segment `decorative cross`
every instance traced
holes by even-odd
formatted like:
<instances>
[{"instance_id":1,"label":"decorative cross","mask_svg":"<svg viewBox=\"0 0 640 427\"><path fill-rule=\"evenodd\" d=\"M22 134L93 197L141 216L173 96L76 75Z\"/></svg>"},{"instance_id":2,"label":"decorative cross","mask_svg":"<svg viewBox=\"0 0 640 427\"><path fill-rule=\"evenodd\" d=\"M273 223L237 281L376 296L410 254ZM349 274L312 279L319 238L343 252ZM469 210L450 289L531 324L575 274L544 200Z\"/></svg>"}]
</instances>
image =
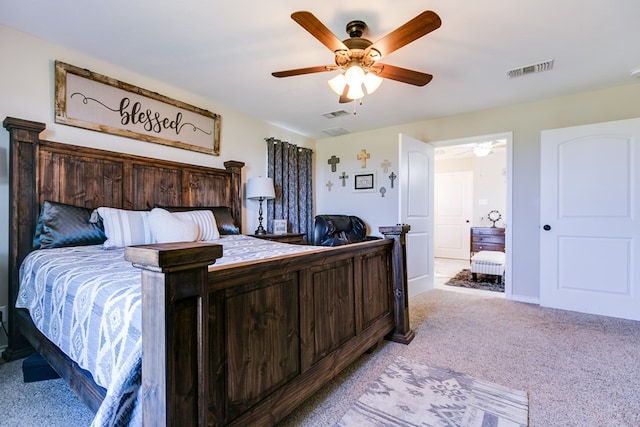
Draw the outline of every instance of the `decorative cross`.
<instances>
[{"instance_id":1,"label":"decorative cross","mask_svg":"<svg viewBox=\"0 0 640 427\"><path fill-rule=\"evenodd\" d=\"M381 193L381 197L385 197L385 195L386 191L387 191L385 187L381 187L379 191Z\"/></svg>"},{"instance_id":2,"label":"decorative cross","mask_svg":"<svg viewBox=\"0 0 640 427\"><path fill-rule=\"evenodd\" d=\"M388 179L389 178L391 182L391 188L394 188L394 181L397 177L397 175L393 172L389 175Z\"/></svg>"},{"instance_id":3,"label":"decorative cross","mask_svg":"<svg viewBox=\"0 0 640 427\"><path fill-rule=\"evenodd\" d=\"M326 185L326 188L327 186L329 192L330 192L332 187L334 184L329 180Z\"/></svg>"},{"instance_id":4,"label":"decorative cross","mask_svg":"<svg viewBox=\"0 0 640 427\"><path fill-rule=\"evenodd\" d=\"M390 161L385 159L381 164L380 166L383 168L383 172L386 173L387 173L390 166L391 166L391 162Z\"/></svg>"},{"instance_id":5,"label":"decorative cross","mask_svg":"<svg viewBox=\"0 0 640 427\"><path fill-rule=\"evenodd\" d=\"M357 159L361 161L362 165L361 166L362 168L366 168L366 159L369 159L370 157L370 153L368 153L367 154L366 149L362 149L360 153L359 155L358 153Z\"/></svg>"},{"instance_id":6,"label":"decorative cross","mask_svg":"<svg viewBox=\"0 0 640 427\"><path fill-rule=\"evenodd\" d=\"M344 187L346 186L346 182L345 181L350 177L343 171L341 176L337 177L342 180L342 186Z\"/></svg>"},{"instance_id":7,"label":"decorative cross","mask_svg":"<svg viewBox=\"0 0 640 427\"><path fill-rule=\"evenodd\" d=\"M336 172L336 164L340 162L340 158L339 158L334 155L332 155L330 159L329 158L327 163L331 165L331 170L332 172Z\"/></svg>"}]
</instances>

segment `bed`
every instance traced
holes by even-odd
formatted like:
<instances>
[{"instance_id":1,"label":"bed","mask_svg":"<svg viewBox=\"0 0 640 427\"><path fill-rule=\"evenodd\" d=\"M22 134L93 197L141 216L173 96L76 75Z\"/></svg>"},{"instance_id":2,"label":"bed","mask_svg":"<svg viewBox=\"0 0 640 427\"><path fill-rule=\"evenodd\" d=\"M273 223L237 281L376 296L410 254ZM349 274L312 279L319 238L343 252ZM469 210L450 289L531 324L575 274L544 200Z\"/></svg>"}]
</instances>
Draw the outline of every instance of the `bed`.
<instances>
[{"instance_id":1,"label":"bed","mask_svg":"<svg viewBox=\"0 0 640 427\"><path fill-rule=\"evenodd\" d=\"M383 338L407 344L415 336L409 326L406 288L405 237L409 226L399 225L379 228L386 238L334 248L306 248L299 253L284 251L268 258L229 262L222 256L229 244L214 241L134 245L122 249L122 258L140 273L140 337L138 351L142 356L136 410L145 425L273 425ZM162 206L189 208L225 207L237 225L242 223L242 162L228 161L223 169L196 166L40 140L45 124L7 117L2 124L10 133L10 148L9 347L2 355L7 361L27 356L35 348L93 411L100 413L115 386L100 387L91 374L40 332L26 310L13 307L18 298L20 265L31 252L40 209L45 201L89 208L106 207L136 211Z\"/></svg>"}]
</instances>

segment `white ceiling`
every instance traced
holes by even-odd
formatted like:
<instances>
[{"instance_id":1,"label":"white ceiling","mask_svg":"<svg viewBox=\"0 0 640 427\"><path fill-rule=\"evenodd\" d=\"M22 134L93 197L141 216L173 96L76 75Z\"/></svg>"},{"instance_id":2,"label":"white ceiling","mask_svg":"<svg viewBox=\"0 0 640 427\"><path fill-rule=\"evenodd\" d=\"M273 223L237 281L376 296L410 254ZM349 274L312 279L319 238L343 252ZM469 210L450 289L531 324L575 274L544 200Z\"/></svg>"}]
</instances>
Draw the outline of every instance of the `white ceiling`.
<instances>
[{"instance_id":1,"label":"white ceiling","mask_svg":"<svg viewBox=\"0 0 640 427\"><path fill-rule=\"evenodd\" d=\"M299 0L261 1L251 0L93 0L0 0L0 23L52 41L200 95L214 102L313 138L327 137L323 129L340 128L354 132L623 84L633 84L629 71L640 66L640 0L402 0L361 0L312 2ZM340 39L346 39L345 24L354 19L364 20L370 29L364 36L374 42L426 9L435 11L442 19L442 27L382 59L386 63L432 74L434 80L422 88L387 80L357 108L357 113L328 120L321 114L343 109L352 114L354 103L341 104L326 83L337 71L278 79L271 76L271 72L333 63L333 54L289 17L296 10L309 10ZM545 61L554 58L553 70L508 80L506 70Z\"/></svg>"}]
</instances>

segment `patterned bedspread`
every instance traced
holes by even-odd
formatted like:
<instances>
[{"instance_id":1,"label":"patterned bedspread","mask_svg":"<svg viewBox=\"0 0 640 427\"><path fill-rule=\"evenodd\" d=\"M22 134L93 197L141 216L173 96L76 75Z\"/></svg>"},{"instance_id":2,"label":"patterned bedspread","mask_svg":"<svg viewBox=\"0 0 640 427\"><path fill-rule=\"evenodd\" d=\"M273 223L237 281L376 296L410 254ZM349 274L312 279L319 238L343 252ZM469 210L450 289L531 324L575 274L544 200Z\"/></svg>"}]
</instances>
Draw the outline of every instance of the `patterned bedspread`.
<instances>
[{"instance_id":1,"label":"patterned bedspread","mask_svg":"<svg viewBox=\"0 0 640 427\"><path fill-rule=\"evenodd\" d=\"M141 358L141 313L140 270L124 260L124 249L105 249L100 245L37 250L28 255L21 266L20 275L20 289L16 306L27 309L39 330L80 366L90 372L97 384L107 389L107 396L94 421L95 425L106 425L116 421L121 425L140 423L132 406L126 409L133 419L121 418L125 400L133 404L139 386ZM223 245L223 257L216 261L215 266L265 259L290 254L322 250L318 247L285 244L239 235L223 237L215 242Z\"/></svg>"}]
</instances>

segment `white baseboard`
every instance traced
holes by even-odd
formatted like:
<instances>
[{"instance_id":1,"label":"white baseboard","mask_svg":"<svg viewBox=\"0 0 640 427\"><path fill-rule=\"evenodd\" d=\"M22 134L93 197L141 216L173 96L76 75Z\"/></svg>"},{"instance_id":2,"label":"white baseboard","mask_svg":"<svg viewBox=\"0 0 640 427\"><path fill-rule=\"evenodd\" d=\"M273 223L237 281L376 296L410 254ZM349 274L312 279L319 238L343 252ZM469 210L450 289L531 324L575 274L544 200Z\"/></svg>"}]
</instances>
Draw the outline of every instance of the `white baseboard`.
<instances>
[{"instance_id":1,"label":"white baseboard","mask_svg":"<svg viewBox=\"0 0 640 427\"><path fill-rule=\"evenodd\" d=\"M532 304L540 305L540 302L539 298L529 297L530 296L514 295L512 294L509 299L514 301Z\"/></svg>"}]
</instances>

